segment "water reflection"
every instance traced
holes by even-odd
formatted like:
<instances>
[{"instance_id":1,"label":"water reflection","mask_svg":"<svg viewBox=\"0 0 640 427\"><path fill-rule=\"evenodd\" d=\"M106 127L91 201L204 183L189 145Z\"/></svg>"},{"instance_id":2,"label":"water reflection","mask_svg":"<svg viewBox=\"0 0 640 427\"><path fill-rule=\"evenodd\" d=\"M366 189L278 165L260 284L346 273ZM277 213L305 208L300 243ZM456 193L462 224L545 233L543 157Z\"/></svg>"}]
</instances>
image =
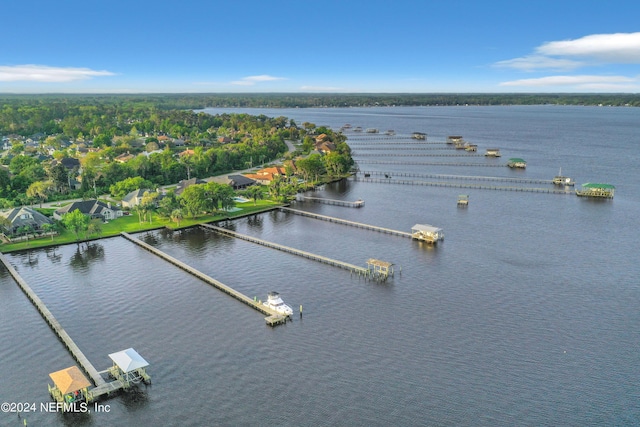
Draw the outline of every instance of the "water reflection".
<instances>
[{"instance_id":1,"label":"water reflection","mask_svg":"<svg viewBox=\"0 0 640 427\"><path fill-rule=\"evenodd\" d=\"M49 247L44 249L47 258L54 264L60 262L62 258L62 254L58 252L57 253L58 246L53 246L55 247Z\"/></svg>"},{"instance_id":2,"label":"water reflection","mask_svg":"<svg viewBox=\"0 0 640 427\"><path fill-rule=\"evenodd\" d=\"M104 259L104 247L100 243L93 242L78 245L75 253L70 260L69 265L75 269L79 270L87 268L91 262Z\"/></svg>"},{"instance_id":3,"label":"water reflection","mask_svg":"<svg viewBox=\"0 0 640 427\"><path fill-rule=\"evenodd\" d=\"M253 228L257 228L262 229L263 223L264 223L263 219L261 215L254 215L247 217L247 224Z\"/></svg>"},{"instance_id":4,"label":"water reflection","mask_svg":"<svg viewBox=\"0 0 640 427\"><path fill-rule=\"evenodd\" d=\"M27 256L26 258L22 258L21 262L23 266L29 267L33 267L37 265L39 261L39 257L40 251L37 252L29 250L28 252L27 250Z\"/></svg>"}]
</instances>

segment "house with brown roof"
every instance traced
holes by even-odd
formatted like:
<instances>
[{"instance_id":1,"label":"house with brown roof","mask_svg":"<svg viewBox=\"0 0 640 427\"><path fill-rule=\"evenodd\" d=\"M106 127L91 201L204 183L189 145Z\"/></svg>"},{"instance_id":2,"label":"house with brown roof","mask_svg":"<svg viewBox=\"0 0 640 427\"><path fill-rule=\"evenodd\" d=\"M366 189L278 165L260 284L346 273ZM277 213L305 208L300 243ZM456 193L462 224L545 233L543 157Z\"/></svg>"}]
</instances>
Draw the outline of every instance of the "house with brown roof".
<instances>
[{"instance_id":1,"label":"house with brown roof","mask_svg":"<svg viewBox=\"0 0 640 427\"><path fill-rule=\"evenodd\" d=\"M124 153L114 158L114 160L121 163L125 163L135 157L134 155L127 152L128 153Z\"/></svg>"},{"instance_id":2,"label":"house with brown roof","mask_svg":"<svg viewBox=\"0 0 640 427\"><path fill-rule=\"evenodd\" d=\"M253 180L262 185L267 185L273 181L274 177L280 175L284 176L286 173L284 167L280 166L274 166L272 167L264 168L253 173L249 174L244 174L244 176Z\"/></svg>"},{"instance_id":3,"label":"house with brown roof","mask_svg":"<svg viewBox=\"0 0 640 427\"><path fill-rule=\"evenodd\" d=\"M316 143L315 148L318 151L324 154L327 154L336 150L336 146L334 143L329 141L325 141L325 142Z\"/></svg>"}]
</instances>

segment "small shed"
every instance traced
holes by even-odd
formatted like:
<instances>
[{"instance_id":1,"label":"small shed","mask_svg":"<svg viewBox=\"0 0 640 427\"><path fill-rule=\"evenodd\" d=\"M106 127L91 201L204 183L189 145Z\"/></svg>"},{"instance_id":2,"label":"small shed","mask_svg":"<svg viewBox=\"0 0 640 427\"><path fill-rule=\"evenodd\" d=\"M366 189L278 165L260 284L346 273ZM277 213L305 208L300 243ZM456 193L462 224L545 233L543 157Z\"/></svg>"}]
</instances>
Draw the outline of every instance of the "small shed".
<instances>
[{"instance_id":1,"label":"small shed","mask_svg":"<svg viewBox=\"0 0 640 427\"><path fill-rule=\"evenodd\" d=\"M393 267L394 264L389 262L383 261L376 259L371 258L367 260L367 265L369 270L374 278L386 279L389 275L393 275L394 272Z\"/></svg>"},{"instance_id":2,"label":"small shed","mask_svg":"<svg viewBox=\"0 0 640 427\"><path fill-rule=\"evenodd\" d=\"M416 224L412 229L412 235L413 239L424 241L431 243L436 243L440 240L444 240L444 234L442 229L437 227L432 226L427 224Z\"/></svg>"},{"instance_id":3,"label":"small shed","mask_svg":"<svg viewBox=\"0 0 640 427\"><path fill-rule=\"evenodd\" d=\"M520 158L510 158L507 164L510 168L526 168L526 162L524 159Z\"/></svg>"},{"instance_id":4,"label":"small shed","mask_svg":"<svg viewBox=\"0 0 640 427\"><path fill-rule=\"evenodd\" d=\"M130 348L125 350L110 354L108 355L114 363L113 367L109 369L109 373L115 378L121 381L126 385L130 383L138 383L141 381L149 382L150 378L145 369L150 364L132 348Z\"/></svg>"},{"instance_id":5,"label":"small shed","mask_svg":"<svg viewBox=\"0 0 640 427\"><path fill-rule=\"evenodd\" d=\"M48 374L55 385L48 385L49 392L54 399L59 402L70 403L81 402L86 400L87 390L91 385L89 381L83 374L77 366L73 366L68 368Z\"/></svg>"},{"instance_id":6,"label":"small shed","mask_svg":"<svg viewBox=\"0 0 640 427\"><path fill-rule=\"evenodd\" d=\"M467 207L469 202L469 196L465 194L462 194L458 196L458 198L457 205L460 207Z\"/></svg>"}]
</instances>

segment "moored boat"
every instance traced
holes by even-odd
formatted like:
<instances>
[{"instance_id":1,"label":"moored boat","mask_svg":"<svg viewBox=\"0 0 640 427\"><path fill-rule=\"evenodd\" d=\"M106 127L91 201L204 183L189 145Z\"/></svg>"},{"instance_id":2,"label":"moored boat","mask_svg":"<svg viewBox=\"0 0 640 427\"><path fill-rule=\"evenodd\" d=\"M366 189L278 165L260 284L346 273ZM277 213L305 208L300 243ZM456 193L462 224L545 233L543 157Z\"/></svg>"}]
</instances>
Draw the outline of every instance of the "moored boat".
<instances>
[{"instance_id":1,"label":"moored boat","mask_svg":"<svg viewBox=\"0 0 640 427\"><path fill-rule=\"evenodd\" d=\"M552 181L554 185L559 185L572 186L576 183L569 177L563 176L562 174L561 167L558 175L554 177Z\"/></svg>"},{"instance_id":2,"label":"moored boat","mask_svg":"<svg viewBox=\"0 0 640 427\"><path fill-rule=\"evenodd\" d=\"M267 300L263 302L263 305L283 315L288 316L292 315L293 311L291 307L284 303L280 296L278 292L273 291L268 293Z\"/></svg>"}]
</instances>

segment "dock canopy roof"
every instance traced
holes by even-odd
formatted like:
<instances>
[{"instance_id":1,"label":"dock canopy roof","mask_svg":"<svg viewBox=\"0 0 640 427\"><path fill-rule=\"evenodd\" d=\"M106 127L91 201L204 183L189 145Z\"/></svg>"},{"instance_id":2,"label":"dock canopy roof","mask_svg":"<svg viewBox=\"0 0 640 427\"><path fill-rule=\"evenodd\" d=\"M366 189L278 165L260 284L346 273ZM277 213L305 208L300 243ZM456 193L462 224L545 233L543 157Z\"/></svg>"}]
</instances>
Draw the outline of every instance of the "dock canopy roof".
<instances>
[{"instance_id":1,"label":"dock canopy roof","mask_svg":"<svg viewBox=\"0 0 640 427\"><path fill-rule=\"evenodd\" d=\"M146 367L150 364L138 354L133 348L131 348L115 353L109 354L109 356L118 367L124 372L130 372L137 369Z\"/></svg>"},{"instance_id":2,"label":"dock canopy roof","mask_svg":"<svg viewBox=\"0 0 640 427\"><path fill-rule=\"evenodd\" d=\"M388 268L394 265L393 263L392 263L371 258L367 261L367 265L368 264L383 268Z\"/></svg>"},{"instance_id":3,"label":"dock canopy roof","mask_svg":"<svg viewBox=\"0 0 640 427\"><path fill-rule=\"evenodd\" d=\"M598 183L586 183L581 185L584 188L588 188L599 189L597 188L604 189L615 189L615 186L610 184Z\"/></svg>"},{"instance_id":4,"label":"dock canopy roof","mask_svg":"<svg viewBox=\"0 0 640 427\"><path fill-rule=\"evenodd\" d=\"M63 395L89 387L91 384L76 365L68 368L49 374L50 378L53 380L54 384Z\"/></svg>"},{"instance_id":5,"label":"dock canopy roof","mask_svg":"<svg viewBox=\"0 0 640 427\"><path fill-rule=\"evenodd\" d=\"M419 231L427 233L435 233L440 232L443 230L440 228L436 227L426 224L417 224L412 227L412 231Z\"/></svg>"}]
</instances>

